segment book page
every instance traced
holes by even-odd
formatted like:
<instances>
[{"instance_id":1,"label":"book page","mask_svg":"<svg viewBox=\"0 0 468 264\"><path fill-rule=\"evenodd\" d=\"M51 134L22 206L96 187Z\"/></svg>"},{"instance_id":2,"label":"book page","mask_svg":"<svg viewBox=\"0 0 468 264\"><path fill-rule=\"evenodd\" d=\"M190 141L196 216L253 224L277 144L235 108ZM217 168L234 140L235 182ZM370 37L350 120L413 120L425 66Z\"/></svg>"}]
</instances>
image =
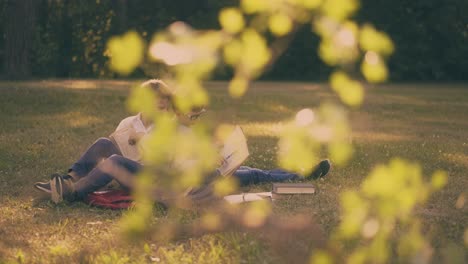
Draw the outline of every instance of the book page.
<instances>
[{"instance_id":1,"label":"book page","mask_svg":"<svg viewBox=\"0 0 468 264\"><path fill-rule=\"evenodd\" d=\"M117 144L119 148L119 149L124 157L137 161L140 159L140 153L136 144L135 145L131 145L129 144L129 140L131 133L131 128L124 128L126 129L121 129L116 131L109 136L114 139L114 140Z\"/></svg>"},{"instance_id":2,"label":"book page","mask_svg":"<svg viewBox=\"0 0 468 264\"><path fill-rule=\"evenodd\" d=\"M249 153L247 145L247 141L244 134L242 130L239 126L236 126L234 130L229 137L225 140L223 148L221 151L221 155L225 161L222 166L218 168L220 172L223 176L229 175L236 171L247 158L249 155Z\"/></svg>"}]
</instances>

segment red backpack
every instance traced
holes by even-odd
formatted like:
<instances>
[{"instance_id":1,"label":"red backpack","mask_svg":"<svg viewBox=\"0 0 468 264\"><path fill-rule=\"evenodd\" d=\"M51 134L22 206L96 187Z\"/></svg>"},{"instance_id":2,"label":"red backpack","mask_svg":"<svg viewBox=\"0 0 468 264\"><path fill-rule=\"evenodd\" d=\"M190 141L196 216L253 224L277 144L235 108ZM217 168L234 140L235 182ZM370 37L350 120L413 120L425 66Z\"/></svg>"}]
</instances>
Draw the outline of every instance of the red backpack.
<instances>
[{"instance_id":1,"label":"red backpack","mask_svg":"<svg viewBox=\"0 0 468 264\"><path fill-rule=\"evenodd\" d=\"M128 209L134 205L132 197L128 191L120 190L106 190L104 191L98 191L88 194L84 201L89 204L95 206L104 208L115 209Z\"/></svg>"}]
</instances>

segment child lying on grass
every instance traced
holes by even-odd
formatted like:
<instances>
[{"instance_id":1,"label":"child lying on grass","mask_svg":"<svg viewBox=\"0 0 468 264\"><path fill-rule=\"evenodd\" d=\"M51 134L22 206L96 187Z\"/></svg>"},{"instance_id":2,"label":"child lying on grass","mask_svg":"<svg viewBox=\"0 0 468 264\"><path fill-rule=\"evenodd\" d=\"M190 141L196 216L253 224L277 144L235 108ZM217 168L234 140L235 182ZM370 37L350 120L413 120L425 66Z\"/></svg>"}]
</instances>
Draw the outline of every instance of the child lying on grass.
<instances>
[{"instance_id":1,"label":"child lying on grass","mask_svg":"<svg viewBox=\"0 0 468 264\"><path fill-rule=\"evenodd\" d=\"M143 169L140 154L136 151L125 155L112 138L98 138L70 168L66 175L53 174L50 181L34 183L35 188L51 195L52 202L58 203L64 200L72 201L85 199L87 195L104 187L115 179L125 190L132 191L134 184L134 176ZM232 175L239 181L241 186L253 183L274 182L303 179L317 179L326 175L330 168L329 160L322 160L310 174L304 177L281 169L264 170L242 166ZM157 93L159 99L156 106L159 111L173 111L178 115L179 119L184 118L193 123L205 110L201 109L195 109L186 115L182 115L176 112L172 103L172 94L166 84L159 80L150 80L142 84L142 86L151 89ZM154 128L150 121L146 117L144 113L140 113L134 116L127 117L121 121L116 130L127 129L133 131L128 143L137 150L137 145L142 137L151 132ZM212 192L203 188L197 188L184 195L193 200L208 199ZM211 176L219 176L219 171L215 170Z\"/></svg>"}]
</instances>

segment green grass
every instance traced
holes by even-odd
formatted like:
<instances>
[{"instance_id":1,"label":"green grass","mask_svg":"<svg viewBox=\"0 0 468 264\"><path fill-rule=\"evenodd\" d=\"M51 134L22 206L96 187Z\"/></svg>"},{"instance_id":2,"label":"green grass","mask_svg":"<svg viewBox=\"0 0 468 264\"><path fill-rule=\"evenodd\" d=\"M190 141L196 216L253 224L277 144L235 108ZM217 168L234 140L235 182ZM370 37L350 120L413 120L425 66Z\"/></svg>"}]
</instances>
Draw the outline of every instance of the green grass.
<instances>
[{"instance_id":1,"label":"green grass","mask_svg":"<svg viewBox=\"0 0 468 264\"><path fill-rule=\"evenodd\" d=\"M121 119L126 116L125 101L131 82L117 81L40 81L36 82L0 82L0 262L49 263L70 263L94 261L99 263L150 262L159 260L163 263L283 263L282 253L274 250L255 233L227 232L160 245L147 239L147 246L127 244L120 239L117 225L122 212L94 208L78 203L55 206L47 202L34 202L37 193L31 185L36 181L45 179L54 172L64 172L97 137L109 135ZM327 178L316 182L319 192L313 197L295 197L275 203L274 210L275 214L310 213L328 235L339 222L339 194L345 189L356 189L376 164L385 163L396 156L418 162L427 176L439 168L449 173L448 185L432 197L426 205L417 209L415 213L422 219L425 232L434 246L433 263L448 262L451 255L464 254L463 236L468 222L467 198L468 144L468 87L461 85L441 85L392 85L380 87L369 87L364 105L350 112L355 153L351 162L345 167L334 167ZM247 133L251 155L245 165L262 168L276 167L275 150L280 124L304 107L314 107L325 101L337 101L336 97L323 85L299 83L256 83L242 100L230 99L226 92L227 83L215 82L208 85L213 96L210 113L206 116L214 123L221 122L240 124ZM243 191L269 190L270 185L247 186ZM163 212L157 212L155 218L166 218Z\"/></svg>"}]
</instances>

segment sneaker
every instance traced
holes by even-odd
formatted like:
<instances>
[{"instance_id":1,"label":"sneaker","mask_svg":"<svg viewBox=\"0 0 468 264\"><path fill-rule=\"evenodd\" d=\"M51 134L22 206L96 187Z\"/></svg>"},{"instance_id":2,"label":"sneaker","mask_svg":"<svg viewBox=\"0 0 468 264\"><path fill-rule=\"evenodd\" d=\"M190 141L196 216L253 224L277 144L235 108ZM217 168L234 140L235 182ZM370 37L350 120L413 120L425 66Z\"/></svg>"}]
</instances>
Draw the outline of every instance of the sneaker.
<instances>
[{"instance_id":1,"label":"sneaker","mask_svg":"<svg viewBox=\"0 0 468 264\"><path fill-rule=\"evenodd\" d=\"M52 181L49 181L45 182L36 182L34 185L35 188L46 193L50 194L51 192L51 186L50 182ZM56 174L52 174L50 178L51 178L51 180L57 177L61 177L64 179L71 179L71 176L67 175L61 176L60 174L54 173Z\"/></svg>"},{"instance_id":2,"label":"sneaker","mask_svg":"<svg viewBox=\"0 0 468 264\"><path fill-rule=\"evenodd\" d=\"M323 160L317 164L307 178L313 179L315 180L326 176L328 173L331 167L331 164L329 160L327 159L325 160Z\"/></svg>"},{"instance_id":3,"label":"sneaker","mask_svg":"<svg viewBox=\"0 0 468 264\"><path fill-rule=\"evenodd\" d=\"M74 184L71 177L67 175L63 176L58 174L54 174L49 182L38 182L34 184L35 188L50 194L53 202L58 203L64 200L73 200L75 192Z\"/></svg>"},{"instance_id":4,"label":"sneaker","mask_svg":"<svg viewBox=\"0 0 468 264\"><path fill-rule=\"evenodd\" d=\"M41 191L45 192L49 194L51 193L50 181L48 182L36 182L34 185L35 188Z\"/></svg>"},{"instance_id":5,"label":"sneaker","mask_svg":"<svg viewBox=\"0 0 468 264\"><path fill-rule=\"evenodd\" d=\"M53 202L58 203L59 203L65 199L66 200L73 200L75 192L75 188L74 183L72 180L72 178L67 175L69 177L59 175L59 176L55 177L50 181L51 191L51 198Z\"/></svg>"}]
</instances>

